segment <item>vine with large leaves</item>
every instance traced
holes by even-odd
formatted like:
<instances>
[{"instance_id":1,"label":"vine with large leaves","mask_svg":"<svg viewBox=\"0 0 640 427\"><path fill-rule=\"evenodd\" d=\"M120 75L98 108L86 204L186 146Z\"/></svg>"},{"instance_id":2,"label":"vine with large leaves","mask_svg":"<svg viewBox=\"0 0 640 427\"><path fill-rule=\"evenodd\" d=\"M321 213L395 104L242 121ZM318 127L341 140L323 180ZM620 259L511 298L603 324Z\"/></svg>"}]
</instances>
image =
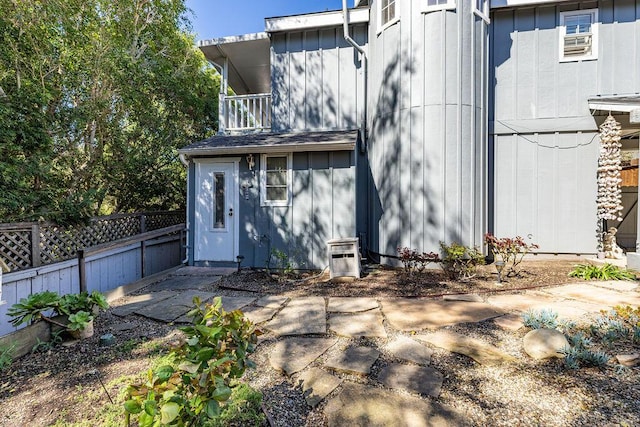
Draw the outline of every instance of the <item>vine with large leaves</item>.
<instances>
[{"instance_id":1,"label":"vine with large leaves","mask_svg":"<svg viewBox=\"0 0 640 427\"><path fill-rule=\"evenodd\" d=\"M194 45L184 0L5 0L0 3L0 186L0 222L45 219L74 222L95 214L150 209L168 209L180 207L184 202L184 170L177 160L177 148L213 134L217 127L218 78Z\"/></svg>"}]
</instances>

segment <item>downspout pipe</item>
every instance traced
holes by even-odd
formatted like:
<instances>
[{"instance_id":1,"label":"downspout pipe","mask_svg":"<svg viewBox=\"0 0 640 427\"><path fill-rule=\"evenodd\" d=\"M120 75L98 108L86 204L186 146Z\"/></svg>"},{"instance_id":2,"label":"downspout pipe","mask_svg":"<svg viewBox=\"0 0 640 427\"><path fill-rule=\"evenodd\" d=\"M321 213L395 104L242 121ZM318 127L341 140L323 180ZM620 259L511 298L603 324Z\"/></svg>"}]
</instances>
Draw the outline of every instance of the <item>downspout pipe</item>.
<instances>
[{"instance_id":1,"label":"downspout pipe","mask_svg":"<svg viewBox=\"0 0 640 427\"><path fill-rule=\"evenodd\" d=\"M187 176L187 199L186 201L187 205L185 223L186 224L185 231L186 244L185 247L185 259L181 261L181 264L187 264L189 259L189 232L190 234L188 216L189 218L189 177ZM187 173L188 175L189 164L184 153L179 153L179 158L181 162L187 169Z\"/></svg>"},{"instance_id":2,"label":"downspout pipe","mask_svg":"<svg viewBox=\"0 0 640 427\"><path fill-rule=\"evenodd\" d=\"M349 34L349 14L347 4L347 0L342 0L343 22L343 36L346 42L358 51L362 57L363 73L363 83L364 87L363 102L363 119L361 127L361 137L362 141L360 147L362 153L366 152L367 130L367 96L368 90L367 83L368 85L367 76L367 55L365 49L356 42Z\"/></svg>"}]
</instances>

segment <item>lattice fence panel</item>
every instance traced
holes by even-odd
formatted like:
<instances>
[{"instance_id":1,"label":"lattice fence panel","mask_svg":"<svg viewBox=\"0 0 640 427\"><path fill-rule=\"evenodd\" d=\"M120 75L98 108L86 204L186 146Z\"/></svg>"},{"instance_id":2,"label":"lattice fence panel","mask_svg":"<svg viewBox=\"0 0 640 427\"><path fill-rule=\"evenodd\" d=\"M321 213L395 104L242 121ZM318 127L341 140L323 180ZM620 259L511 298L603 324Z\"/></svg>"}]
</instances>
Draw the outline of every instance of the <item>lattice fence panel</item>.
<instances>
[{"instance_id":1,"label":"lattice fence panel","mask_svg":"<svg viewBox=\"0 0 640 427\"><path fill-rule=\"evenodd\" d=\"M32 254L32 229L22 229L22 225L8 225L0 229L0 256L12 271L26 269L34 266L34 260L38 260L40 265L52 263L75 258L78 250L134 236L142 232L141 228L142 224L141 217L145 216L145 231L150 231L182 223L184 219L184 212L171 212L158 212L139 214L126 214L95 218L86 226L64 227L49 223L26 223L28 227L32 227L39 231L39 254Z\"/></svg>"},{"instance_id":2,"label":"lattice fence panel","mask_svg":"<svg viewBox=\"0 0 640 427\"><path fill-rule=\"evenodd\" d=\"M40 227L40 240L41 260L43 264L46 264L74 258L77 254L77 250L81 248L76 238L77 234L73 228L66 229L62 227L54 226Z\"/></svg>"},{"instance_id":3,"label":"lattice fence panel","mask_svg":"<svg viewBox=\"0 0 640 427\"><path fill-rule=\"evenodd\" d=\"M2 230L0 233L0 255L8 267L13 271L28 268L31 266L31 230Z\"/></svg>"},{"instance_id":4,"label":"lattice fence panel","mask_svg":"<svg viewBox=\"0 0 640 427\"><path fill-rule=\"evenodd\" d=\"M103 219L96 219L88 226L83 229L85 233L90 233L89 235L93 236L93 240L92 245L118 240L124 238L133 236L141 232L140 223L140 215L134 216L127 216Z\"/></svg>"},{"instance_id":5,"label":"lattice fence panel","mask_svg":"<svg viewBox=\"0 0 640 427\"><path fill-rule=\"evenodd\" d=\"M151 231L175 225L183 223L185 220L185 213L180 211L175 212L162 212L150 213L146 214L146 227L147 231Z\"/></svg>"}]
</instances>

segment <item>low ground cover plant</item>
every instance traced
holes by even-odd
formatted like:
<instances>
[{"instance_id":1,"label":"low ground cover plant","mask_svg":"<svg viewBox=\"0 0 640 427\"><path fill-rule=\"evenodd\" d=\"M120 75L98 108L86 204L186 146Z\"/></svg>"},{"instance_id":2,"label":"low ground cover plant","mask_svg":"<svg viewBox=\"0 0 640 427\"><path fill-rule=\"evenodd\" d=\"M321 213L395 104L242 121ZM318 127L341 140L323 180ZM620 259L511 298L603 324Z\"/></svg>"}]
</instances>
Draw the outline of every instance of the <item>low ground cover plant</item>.
<instances>
[{"instance_id":1,"label":"low ground cover plant","mask_svg":"<svg viewBox=\"0 0 640 427\"><path fill-rule=\"evenodd\" d=\"M577 277L586 280L635 280L636 278L635 274L631 271L620 268L612 264L608 263L601 265L595 265L587 263L585 264L578 264L569 274L570 277Z\"/></svg>"},{"instance_id":2,"label":"low ground cover plant","mask_svg":"<svg viewBox=\"0 0 640 427\"><path fill-rule=\"evenodd\" d=\"M522 318L525 326L534 329L546 328L559 330L565 335L570 345L560 351L565 355L563 362L565 367L572 369L577 369L581 367L602 367L608 364L612 357L606 352L597 348L603 348L613 351L621 345L637 345L640 341L640 308L635 308L628 306L616 306L610 312L602 311L600 316L587 326L579 329L574 322L565 322L558 320L558 314L552 310L545 309L539 310L531 310L523 314Z\"/></svg>"},{"instance_id":3,"label":"low ground cover plant","mask_svg":"<svg viewBox=\"0 0 640 427\"><path fill-rule=\"evenodd\" d=\"M485 244L487 245L495 260L502 260L505 264L505 272L506 277L516 276L520 274L519 266L526 255L539 247L536 243L528 243L521 235L514 238L507 237L501 238L494 236L490 233L486 233L484 237Z\"/></svg>"},{"instance_id":4,"label":"low ground cover plant","mask_svg":"<svg viewBox=\"0 0 640 427\"><path fill-rule=\"evenodd\" d=\"M130 385L127 390L128 395L124 407L128 426L135 416L139 426L173 425L180 426L218 425L223 408L232 408L228 402L232 395L233 381L243 375L246 369L255 366L248 356L255 348L258 333L252 323L245 319L241 311L226 312L222 309L221 298L216 298L213 304L203 304L198 298L194 298L195 308L189 312L188 316L193 318L192 324L186 327L180 328L186 335L184 342L169 352L173 362L148 371L145 382ZM258 399L253 395L250 400L255 403Z\"/></svg>"}]
</instances>

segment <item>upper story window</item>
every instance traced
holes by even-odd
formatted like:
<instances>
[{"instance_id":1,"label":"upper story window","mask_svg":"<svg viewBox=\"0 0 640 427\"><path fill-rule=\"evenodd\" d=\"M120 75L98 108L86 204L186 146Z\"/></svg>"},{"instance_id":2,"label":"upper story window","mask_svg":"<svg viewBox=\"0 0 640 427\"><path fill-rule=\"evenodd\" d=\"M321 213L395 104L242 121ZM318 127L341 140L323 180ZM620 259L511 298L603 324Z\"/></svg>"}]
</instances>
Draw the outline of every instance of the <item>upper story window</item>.
<instances>
[{"instance_id":1,"label":"upper story window","mask_svg":"<svg viewBox=\"0 0 640 427\"><path fill-rule=\"evenodd\" d=\"M598 31L597 18L598 20L598 13L597 9L591 9L587 10L581 10L564 12L560 12L560 61L573 61L597 59Z\"/></svg>"},{"instance_id":2,"label":"upper story window","mask_svg":"<svg viewBox=\"0 0 640 427\"><path fill-rule=\"evenodd\" d=\"M489 0L474 0L474 13L480 17L488 23L489 23Z\"/></svg>"},{"instance_id":3,"label":"upper story window","mask_svg":"<svg viewBox=\"0 0 640 427\"><path fill-rule=\"evenodd\" d=\"M447 9L455 9L456 5L455 0L426 0L426 2L424 3L422 11L425 12L440 10Z\"/></svg>"},{"instance_id":4,"label":"upper story window","mask_svg":"<svg viewBox=\"0 0 640 427\"><path fill-rule=\"evenodd\" d=\"M261 200L261 205L266 206L291 206L292 168L291 166L292 160L291 154L263 154L261 160L261 184L260 188Z\"/></svg>"},{"instance_id":5,"label":"upper story window","mask_svg":"<svg viewBox=\"0 0 640 427\"><path fill-rule=\"evenodd\" d=\"M396 8L396 0L380 0L379 5L379 32L398 21L398 16Z\"/></svg>"}]
</instances>

